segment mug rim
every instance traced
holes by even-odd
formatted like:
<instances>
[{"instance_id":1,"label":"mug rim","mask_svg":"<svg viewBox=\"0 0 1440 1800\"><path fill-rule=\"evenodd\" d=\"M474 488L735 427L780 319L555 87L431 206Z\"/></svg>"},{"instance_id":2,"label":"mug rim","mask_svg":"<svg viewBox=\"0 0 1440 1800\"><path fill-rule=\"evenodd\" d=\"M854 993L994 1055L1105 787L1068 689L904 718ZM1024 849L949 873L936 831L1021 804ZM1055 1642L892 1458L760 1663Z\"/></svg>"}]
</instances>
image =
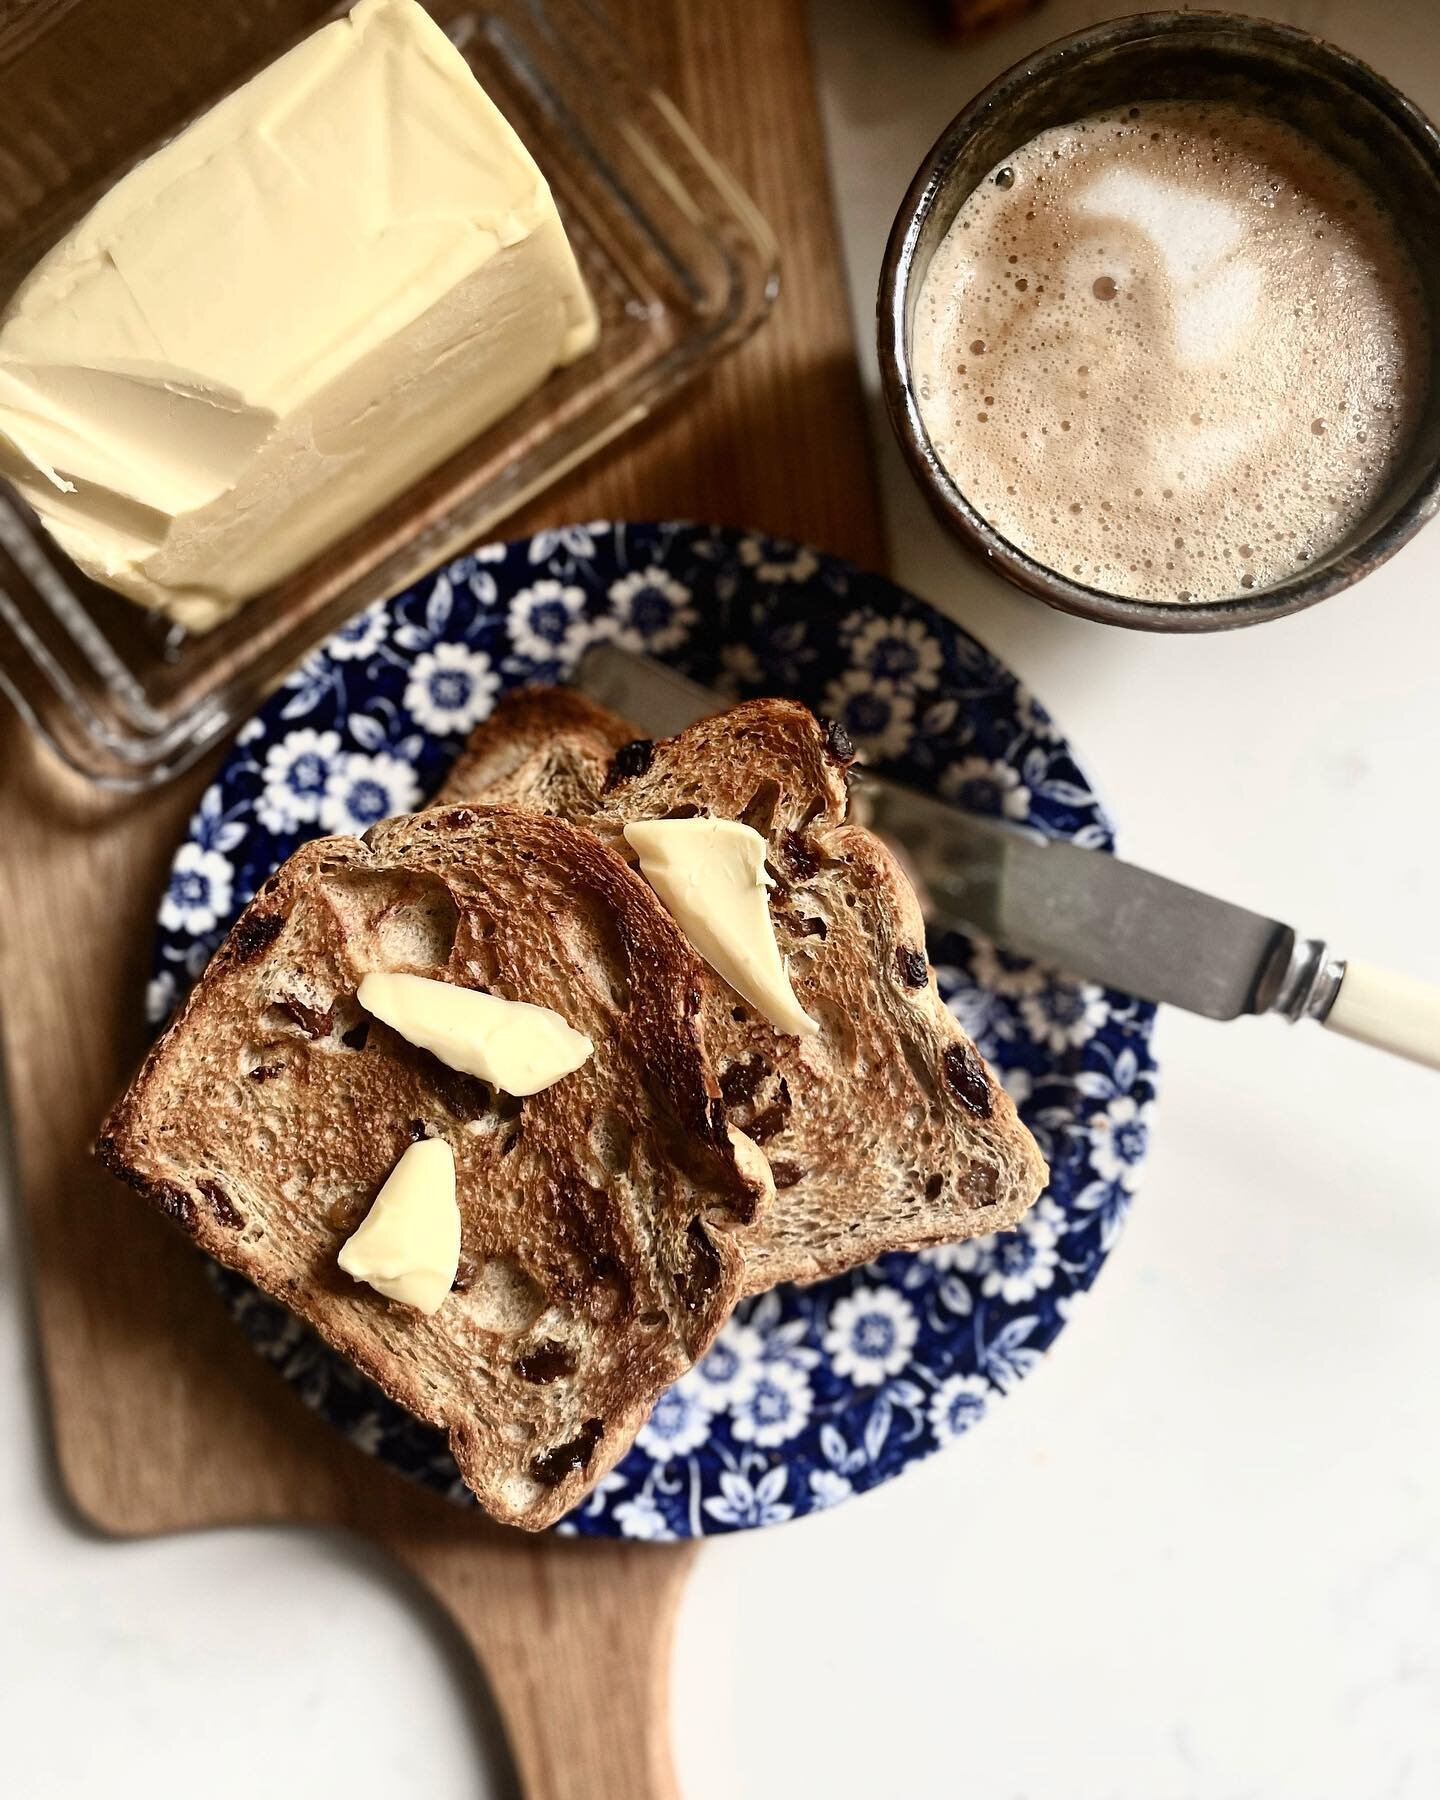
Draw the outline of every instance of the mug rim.
<instances>
[{"instance_id":1,"label":"mug rim","mask_svg":"<svg viewBox=\"0 0 1440 1800\"><path fill-rule=\"evenodd\" d=\"M914 387L905 324L920 234L949 186L948 169L978 127L1040 75L1119 46L1185 36L1219 45L1232 38L1297 51L1376 106L1408 139L1431 170L1440 193L1440 132L1420 108L1363 60L1310 32L1280 22L1233 12L1160 10L1133 14L1065 34L1023 57L991 81L955 115L926 154L907 190L888 236L877 295L877 330L881 388L891 422L912 476L941 520L962 543L1019 588L1062 611L1094 621L1153 632L1202 633L1239 628L1300 612L1355 584L1406 544L1440 507L1440 451L1405 502L1361 540L1312 572L1299 573L1258 593L1205 602L1160 601L1113 594L1072 579L1017 547L980 513L939 458L922 420ZM1439 343L1432 345L1429 381L1440 381Z\"/></svg>"}]
</instances>

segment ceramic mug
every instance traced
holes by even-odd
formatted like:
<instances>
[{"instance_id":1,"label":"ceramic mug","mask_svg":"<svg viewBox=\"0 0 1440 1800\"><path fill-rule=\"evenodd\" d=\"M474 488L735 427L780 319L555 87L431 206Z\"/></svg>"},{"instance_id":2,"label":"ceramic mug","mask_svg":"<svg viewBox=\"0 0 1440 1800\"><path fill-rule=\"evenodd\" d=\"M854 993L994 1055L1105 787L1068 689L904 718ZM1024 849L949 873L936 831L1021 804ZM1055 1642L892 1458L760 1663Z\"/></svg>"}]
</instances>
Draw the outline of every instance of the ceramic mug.
<instances>
[{"instance_id":1,"label":"ceramic mug","mask_svg":"<svg viewBox=\"0 0 1440 1800\"><path fill-rule=\"evenodd\" d=\"M1440 349L1440 134L1420 110L1363 62L1301 30L1238 14L1155 12L1117 20L1059 39L1005 72L957 115L923 161L894 222L882 269L877 308L881 381L889 414L912 473L940 518L957 537L1015 584L1059 609L1105 623L1163 632L1205 632L1257 623L1301 610L1350 586L1388 558L1432 516L1440 503L1440 378L1434 352ZM1381 494L1346 537L1304 569L1272 586L1220 601L1177 603L1118 596L1087 586L1035 560L1000 534L976 509L936 453L922 420L914 387L909 333L928 264L964 201L993 169L1041 132L1120 105L1177 98L1225 103L1283 118L1357 173L1389 205L1419 271L1432 353L1418 424Z\"/></svg>"}]
</instances>

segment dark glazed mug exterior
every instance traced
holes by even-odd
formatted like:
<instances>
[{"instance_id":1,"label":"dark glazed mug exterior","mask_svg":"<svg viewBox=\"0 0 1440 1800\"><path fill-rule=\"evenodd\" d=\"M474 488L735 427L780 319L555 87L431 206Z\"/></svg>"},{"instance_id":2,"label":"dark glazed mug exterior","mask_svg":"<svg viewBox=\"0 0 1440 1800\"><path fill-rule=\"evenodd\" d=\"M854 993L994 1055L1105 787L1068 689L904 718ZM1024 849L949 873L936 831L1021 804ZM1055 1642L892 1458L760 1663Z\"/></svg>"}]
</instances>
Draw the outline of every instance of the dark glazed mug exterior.
<instances>
[{"instance_id":1,"label":"dark glazed mug exterior","mask_svg":"<svg viewBox=\"0 0 1440 1800\"><path fill-rule=\"evenodd\" d=\"M1162 632L1204 632L1235 628L1297 612L1350 586L1383 562L1433 516L1440 498L1440 133L1416 107L1366 64L1312 35L1284 25L1234 14L1157 12L1120 19L1058 40L1005 72L958 114L926 157L903 202L887 245L877 303L881 383L891 420L914 477L941 519L959 539L1015 584L1059 609L1105 623ZM1003 537L973 506L936 454L921 418L912 383L909 335L916 302L930 259L966 199L989 172L1040 132L1119 105L1173 98L1220 101L1284 118L1358 173L1388 203L1418 269L1429 328L1430 364L1416 428L1383 493L1354 530L1311 567L1271 587L1219 602L1183 603L1128 598L1085 586L1036 561Z\"/></svg>"}]
</instances>

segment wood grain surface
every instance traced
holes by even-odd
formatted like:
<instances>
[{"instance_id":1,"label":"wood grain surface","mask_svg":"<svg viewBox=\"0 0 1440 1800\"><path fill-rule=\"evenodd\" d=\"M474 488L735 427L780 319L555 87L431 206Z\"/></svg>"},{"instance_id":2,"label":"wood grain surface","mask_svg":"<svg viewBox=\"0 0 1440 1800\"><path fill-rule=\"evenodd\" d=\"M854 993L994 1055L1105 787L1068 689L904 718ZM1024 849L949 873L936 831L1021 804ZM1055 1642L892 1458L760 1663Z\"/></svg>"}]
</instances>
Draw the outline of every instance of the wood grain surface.
<instances>
[{"instance_id":1,"label":"wood grain surface","mask_svg":"<svg viewBox=\"0 0 1440 1800\"><path fill-rule=\"evenodd\" d=\"M88 1150L98 1120L142 1053L141 1002L154 915L170 854L214 762L160 793L128 800L96 793L60 767L5 709L0 729L0 1016L58 1472L79 1515L106 1533L142 1534L259 1520L313 1521L350 1528L386 1546L446 1607L473 1648L498 1702L526 1795L549 1800L673 1794L667 1739L666 1669L671 1621L693 1549L535 1540L491 1527L377 1467L320 1424L245 1346L212 1293L194 1250L94 1167ZM797 535L872 564L880 559L879 527L814 97L803 7L795 0L616 0L617 22L710 147L737 173L771 223L782 247L783 297L761 334L668 411L512 524L516 531L578 517L699 517Z\"/></svg>"}]
</instances>

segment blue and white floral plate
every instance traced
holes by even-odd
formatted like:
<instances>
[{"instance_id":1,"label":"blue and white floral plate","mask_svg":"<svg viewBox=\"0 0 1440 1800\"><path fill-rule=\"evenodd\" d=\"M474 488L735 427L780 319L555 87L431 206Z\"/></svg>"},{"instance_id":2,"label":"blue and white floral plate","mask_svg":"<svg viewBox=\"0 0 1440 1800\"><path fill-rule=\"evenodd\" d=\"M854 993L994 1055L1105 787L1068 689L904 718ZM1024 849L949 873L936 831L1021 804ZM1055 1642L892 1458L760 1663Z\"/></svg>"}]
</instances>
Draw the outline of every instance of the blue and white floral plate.
<instances>
[{"instance_id":1,"label":"blue and white floral plate","mask_svg":"<svg viewBox=\"0 0 1440 1800\"><path fill-rule=\"evenodd\" d=\"M485 548L353 620L301 666L247 726L192 821L161 906L150 1015L158 1023L199 973L248 897L298 844L320 832L360 832L385 815L414 808L435 790L468 731L509 687L563 676L586 645L604 636L663 657L701 682L738 694L792 693L844 723L867 759L962 804L1108 849L1112 831L1067 745L1041 707L996 660L959 629L884 579L790 542L683 524L590 524ZM954 933L930 943L943 993L1003 1080L1052 1165L1052 1186L1015 1232L880 1262L808 1288L785 1287L743 1304L703 1363L663 1396L631 1452L558 1530L585 1535L677 1539L785 1522L869 1489L970 1430L1037 1362L1096 1275L1127 1211L1144 1154L1155 1083L1150 1005L1049 973ZM304 1399L369 1453L462 1503L470 1500L442 1438L388 1401L280 1306L228 1272L216 1272L233 1313L254 1344Z\"/></svg>"}]
</instances>

